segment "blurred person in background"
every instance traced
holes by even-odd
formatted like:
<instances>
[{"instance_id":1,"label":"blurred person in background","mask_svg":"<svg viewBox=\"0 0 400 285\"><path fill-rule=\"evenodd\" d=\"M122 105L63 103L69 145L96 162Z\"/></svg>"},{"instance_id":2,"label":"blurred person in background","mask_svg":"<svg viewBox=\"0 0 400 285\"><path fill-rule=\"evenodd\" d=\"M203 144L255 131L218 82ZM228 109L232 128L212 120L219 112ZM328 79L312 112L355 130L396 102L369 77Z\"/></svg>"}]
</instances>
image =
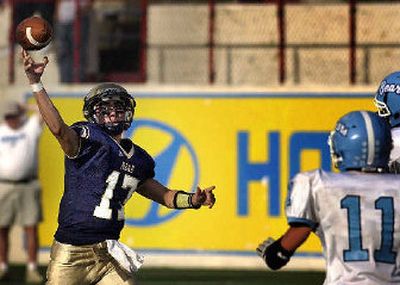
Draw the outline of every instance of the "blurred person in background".
<instances>
[{"instance_id":1,"label":"blurred person in background","mask_svg":"<svg viewBox=\"0 0 400 285\"><path fill-rule=\"evenodd\" d=\"M37 112L28 117L27 115L28 107L17 102L12 101L7 104L4 115L4 123L0 125L0 280L4 280L8 278L8 266L9 236L10 228L14 222L21 225L24 229L27 244L28 260L26 275L26 280L31 283L39 283L44 280L37 270L37 259L38 243L37 226L42 217L40 195L40 185L38 179L38 152L39 140L43 127L43 122L41 117Z\"/></svg>"},{"instance_id":2,"label":"blurred person in background","mask_svg":"<svg viewBox=\"0 0 400 285\"><path fill-rule=\"evenodd\" d=\"M171 209L197 209L203 206L211 207L215 204L214 186L203 189L198 187L196 193L190 193L169 189L154 179L155 162L147 152L128 138L123 138L123 132L131 126L136 104L134 98L120 85L113 83L103 83L91 89L84 99L83 114L88 122L80 122L67 126L49 97L40 80L48 62L46 57L42 63L36 63L27 52L23 51L24 68L40 111L48 127L59 143L65 154L65 187L59 210L58 225L51 251L51 258L47 273L48 284L66 285L77 284L83 285L98 284L135 284L134 273L142 266L143 258L131 249L118 241L125 221L124 206L134 192L165 206Z\"/></svg>"},{"instance_id":3,"label":"blurred person in background","mask_svg":"<svg viewBox=\"0 0 400 285\"><path fill-rule=\"evenodd\" d=\"M297 248L305 242L311 232L315 232L320 239L323 249L326 262L326 278L324 284L391 284L400 282L400 270L398 262L398 251L400 247L400 223L396 221L400 214L400 176L388 173L388 165L392 144L390 125L375 113L367 111L353 111L339 119L329 138L332 160L341 173L318 170L299 173L291 180L286 205L286 214L290 228L276 241L270 238L259 245L257 252L271 269L276 270L286 265Z\"/></svg>"},{"instance_id":4,"label":"blurred person in background","mask_svg":"<svg viewBox=\"0 0 400 285\"><path fill-rule=\"evenodd\" d=\"M390 74L385 77L381 82L375 95L374 103L377 108L379 116L387 119L391 127L392 136L393 142L393 148L391 154L389 165L391 172L396 173L400 173L400 72L398 71Z\"/></svg>"},{"instance_id":5,"label":"blurred person in background","mask_svg":"<svg viewBox=\"0 0 400 285\"><path fill-rule=\"evenodd\" d=\"M78 75L79 82L86 82L86 70L88 62L89 50L88 51L89 45L90 17L92 10L92 0L79 0L79 14L76 0L56 0L56 17L55 36L56 50L60 79L60 81L64 83L69 83L74 82L74 74ZM80 56L79 59L79 70L74 70L74 51L75 45L74 41L78 38L75 35L76 32L80 33L79 41L80 41L78 48ZM77 21L78 14L79 15L80 31L75 30L75 22Z\"/></svg>"}]
</instances>

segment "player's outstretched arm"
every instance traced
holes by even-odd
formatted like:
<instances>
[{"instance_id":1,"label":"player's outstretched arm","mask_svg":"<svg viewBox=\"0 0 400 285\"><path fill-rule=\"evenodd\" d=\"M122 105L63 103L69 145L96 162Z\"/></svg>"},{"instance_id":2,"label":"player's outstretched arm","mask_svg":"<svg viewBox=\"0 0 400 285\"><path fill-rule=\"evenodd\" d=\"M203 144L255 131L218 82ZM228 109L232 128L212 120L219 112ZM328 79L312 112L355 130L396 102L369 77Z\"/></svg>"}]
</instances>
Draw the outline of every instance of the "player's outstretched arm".
<instances>
[{"instance_id":1,"label":"player's outstretched arm","mask_svg":"<svg viewBox=\"0 0 400 285\"><path fill-rule=\"evenodd\" d=\"M173 209L184 209L193 208L197 209L203 206L207 206L211 209L215 203L216 199L213 190L215 189L215 185L204 189L197 187L197 191L194 193L188 193L183 191L173 190L169 189L154 179L147 179L138 187L137 192L143 196L167 207Z\"/></svg>"},{"instance_id":2,"label":"player's outstretched arm","mask_svg":"<svg viewBox=\"0 0 400 285\"><path fill-rule=\"evenodd\" d=\"M69 128L65 123L49 97L41 82L41 78L48 63L48 58L44 57L43 62L36 63L32 58L27 51L23 50L22 55L25 72L31 86L41 115L49 129L59 142L63 150L66 155L72 157L76 155L79 149L79 138L76 132Z\"/></svg>"},{"instance_id":3,"label":"player's outstretched arm","mask_svg":"<svg viewBox=\"0 0 400 285\"><path fill-rule=\"evenodd\" d=\"M269 268L273 270L277 270L283 267L289 262L291 257L298 247L305 242L312 230L310 227L304 226L297 227L290 227L284 235L280 238L277 241L270 237L265 240L258 246L256 250L258 255L263 259Z\"/></svg>"}]
</instances>

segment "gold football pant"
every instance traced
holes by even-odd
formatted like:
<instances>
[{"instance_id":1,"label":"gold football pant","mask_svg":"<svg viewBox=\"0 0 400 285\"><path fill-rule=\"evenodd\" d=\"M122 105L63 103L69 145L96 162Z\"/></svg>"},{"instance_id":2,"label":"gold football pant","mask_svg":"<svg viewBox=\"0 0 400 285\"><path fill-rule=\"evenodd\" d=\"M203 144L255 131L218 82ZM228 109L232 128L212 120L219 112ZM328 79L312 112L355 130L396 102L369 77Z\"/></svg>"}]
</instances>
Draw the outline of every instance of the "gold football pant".
<instances>
[{"instance_id":1,"label":"gold football pant","mask_svg":"<svg viewBox=\"0 0 400 285\"><path fill-rule=\"evenodd\" d=\"M97 244L80 246L75 246L54 241L51 248L50 261L47 271L47 285L105 285L109 284L114 285L122 285L135 284L133 277L124 271L107 251L107 246L105 241Z\"/></svg>"}]
</instances>

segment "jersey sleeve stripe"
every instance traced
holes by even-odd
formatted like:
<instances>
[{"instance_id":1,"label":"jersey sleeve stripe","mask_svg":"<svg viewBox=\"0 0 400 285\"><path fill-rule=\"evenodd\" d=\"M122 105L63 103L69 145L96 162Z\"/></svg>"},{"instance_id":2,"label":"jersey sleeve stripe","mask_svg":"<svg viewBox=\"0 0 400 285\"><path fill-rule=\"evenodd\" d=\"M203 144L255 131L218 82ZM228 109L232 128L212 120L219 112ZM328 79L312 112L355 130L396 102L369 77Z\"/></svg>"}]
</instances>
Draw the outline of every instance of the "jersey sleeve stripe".
<instances>
[{"instance_id":1,"label":"jersey sleeve stripe","mask_svg":"<svg viewBox=\"0 0 400 285\"><path fill-rule=\"evenodd\" d=\"M289 226L292 223L301 223L306 225L312 228L312 229L316 229L316 228L318 224L310 220L303 218L292 217L288 217L289 218L287 218Z\"/></svg>"}]
</instances>

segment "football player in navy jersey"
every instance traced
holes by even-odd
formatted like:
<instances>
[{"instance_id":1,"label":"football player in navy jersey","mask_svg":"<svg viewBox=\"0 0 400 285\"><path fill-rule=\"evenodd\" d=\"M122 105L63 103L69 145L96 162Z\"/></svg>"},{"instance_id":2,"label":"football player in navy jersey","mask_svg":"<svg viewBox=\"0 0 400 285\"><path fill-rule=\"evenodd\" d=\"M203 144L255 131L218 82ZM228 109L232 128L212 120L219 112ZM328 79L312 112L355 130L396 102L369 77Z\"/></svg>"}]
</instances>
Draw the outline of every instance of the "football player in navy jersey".
<instances>
[{"instance_id":1,"label":"football player in navy jersey","mask_svg":"<svg viewBox=\"0 0 400 285\"><path fill-rule=\"evenodd\" d=\"M113 83L104 83L93 88L84 98L83 114L87 121L76 123L71 126L66 125L41 83L41 77L48 62L47 57L40 63L35 62L27 52L23 50L22 54L25 71L38 106L45 122L65 153L65 187L59 210L58 225L51 251L51 259L48 269L47 284L67 285L80 284L134 284L133 273L142 265L142 257L118 241L124 222L124 206L134 191L169 208L176 209L200 208L202 206L212 207L215 203L214 186L203 189L197 188L195 194L169 189L154 179L154 161L148 153L129 139L122 138L122 132L130 127L136 104L134 98L122 87Z\"/></svg>"}]
</instances>

